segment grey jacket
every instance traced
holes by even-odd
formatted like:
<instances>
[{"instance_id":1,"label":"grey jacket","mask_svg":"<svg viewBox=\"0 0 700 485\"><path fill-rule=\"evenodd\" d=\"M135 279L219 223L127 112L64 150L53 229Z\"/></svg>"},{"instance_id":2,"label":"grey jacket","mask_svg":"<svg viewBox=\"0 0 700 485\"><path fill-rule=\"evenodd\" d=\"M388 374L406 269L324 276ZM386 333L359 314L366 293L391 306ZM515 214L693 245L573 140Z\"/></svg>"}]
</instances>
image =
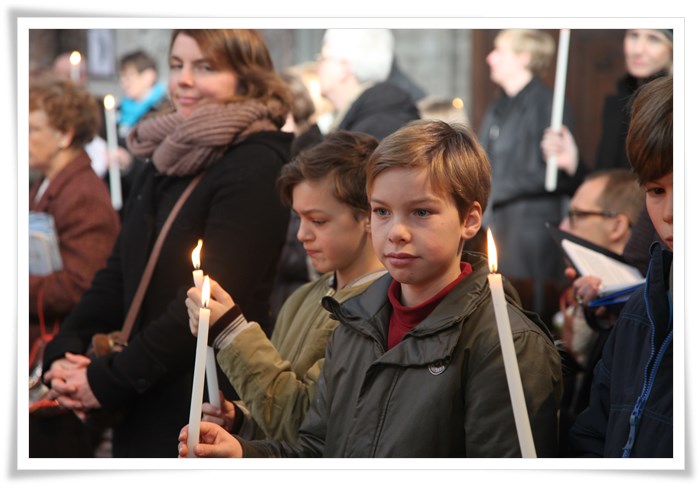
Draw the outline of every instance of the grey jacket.
<instances>
[{"instance_id":1,"label":"grey jacket","mask_svg":"<svg viewBox=\"0 0 700 485\"><path fill-rule=\"evenodd\" d=\"M300 429L298 444L292 446L282 442L266 441L243 442L244 456L337 457L519 457L520 452L489 287L486 279L487 265L482 256L469 255L474 270L449 293L428 318L407 334L399 344L387 351L386 345L391 306L386 295L392 278L388 274L374 282L362 295L339 304L329 297L323 303L340 322L329 343L325 363L314 401ZM557 416L561 392L560 358L549 334L537 316L527 315L519 307L517 294L506 284L509 303L508 310L536 447L539 457L557 456Z\"/></svg>"}]
</instances>

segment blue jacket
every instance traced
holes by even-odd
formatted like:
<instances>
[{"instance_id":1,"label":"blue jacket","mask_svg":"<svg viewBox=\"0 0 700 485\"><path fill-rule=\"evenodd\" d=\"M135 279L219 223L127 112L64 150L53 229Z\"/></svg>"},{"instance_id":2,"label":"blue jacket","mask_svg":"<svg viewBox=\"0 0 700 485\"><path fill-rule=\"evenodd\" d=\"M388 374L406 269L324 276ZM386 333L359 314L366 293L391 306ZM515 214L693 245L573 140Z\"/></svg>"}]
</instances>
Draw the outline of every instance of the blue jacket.
<instances>
[{"instance_id":1,"label":"blue jacket","mask_svg":"<svg viewBox=\"0 0 700 485\"><path fill-rule=\"evenodd\" d=\"M606 343L601 360L596 366L589 407L580 414L570 432L573 456L594 457L673 457L673 329L672 308L668 294L668 279L673 253L666 250L657 242L650 247L651 257L645 286L634 293L623 309Z\"/></svg>"}]
</instances>

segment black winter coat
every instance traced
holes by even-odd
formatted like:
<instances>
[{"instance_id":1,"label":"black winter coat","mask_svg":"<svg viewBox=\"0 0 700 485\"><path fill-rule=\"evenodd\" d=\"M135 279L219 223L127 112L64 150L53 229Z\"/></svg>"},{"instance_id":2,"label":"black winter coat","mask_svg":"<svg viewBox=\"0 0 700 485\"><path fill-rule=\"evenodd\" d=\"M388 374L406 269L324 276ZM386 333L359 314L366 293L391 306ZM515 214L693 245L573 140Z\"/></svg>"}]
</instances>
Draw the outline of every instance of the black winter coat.
<instances>
[{"instance_id":1,"label":"black winter coat","mask_svg":"<svg viewBox=\"0 0 700 485\"><path fill-rule=\"evenodd\" d=\"M210 167L181 210L165 242L128 345L122 352L95 359L89 366L87 376L91 389L103 408L116 414L113 443L114 457L177 457L177 434L188 423L196 340L190 332L185 301L187 289L193 285L191 253L199 238L203 239L202 270L226 288L251 320L259 321L267 332L271 332L268 301L280 252L285 240L290 210L280 202L275 185L280 169L287 161L293 135L279 132L262 132L253 135L229 150L218 163ZM174 204L192 177L160 176L148 162L136 184L125 210L122 230L106 268L98 272L91 286L45 351L45 370L66 352L85 353L92 334L120 329L158 233ZM219 378L220 387L227 381Z\"/></svg>"},{"instance_id":2,"label":"black winter coat","mask_svg":"<svg viewBox=\"0 0 700 485\"><path fill-rule=\"evenodd\" d=\"M370 134L381 140L407 123L419 119L419 113L409 93L401 88L389 82L381 82L364 91L355 101L344 116L337 129L355 131Z\"/></svg>"}]
</instances>

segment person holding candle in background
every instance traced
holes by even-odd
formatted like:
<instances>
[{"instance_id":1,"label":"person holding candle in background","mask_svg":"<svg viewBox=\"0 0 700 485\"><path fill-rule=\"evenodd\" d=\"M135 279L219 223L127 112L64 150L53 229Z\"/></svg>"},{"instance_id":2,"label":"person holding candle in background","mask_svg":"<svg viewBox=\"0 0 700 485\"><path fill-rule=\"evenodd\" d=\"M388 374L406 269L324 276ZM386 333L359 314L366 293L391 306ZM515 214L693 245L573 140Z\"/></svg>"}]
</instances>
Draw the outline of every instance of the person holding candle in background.
<instances>
[{"instance_id":1,"label":"person holding candle in background","mask_svg":"<svg viewBox=\"0 0 700 485\"><path fill-rule=\"evenodd\" d=\"M555 40L547 33L539 30L521 29L508 29L500 32L495 39L494 48L486 58L491 71L491 80L501 88L498 98L490 105L481 126L479 138L488 154L493 172L493 185L489 210L484 213L485 224L491 228L501 254L499 265L500 271L517 285L522 284L532 290L532 309L542 316L547 325L554 312L547 304L547 288L564 285L562 259L550 257L559 250L544 226L546 222L558 224L566 208L565 204L579 183L583 173L583 166L572 165L559 169L555 191L548 191L545 186L547 162L539 143L552 120L553 104L553 93L540 78L548 68L555 52ZM563 113L564 124L572 126L572 113L565 102Z\"/></svg>"},{"instance_id":2,"label":"person holding candle in background","mask_svg":"<svg viewBox=\"0 0 700 485\"><path fill-rule=\"evenodd\" d=\"M29 191L29 211L48 213L53 218L63 268L44 275L29 274L29 320L30 356L35 354L40 363L40 337L46 340L50 335L42 335L41 323L50 331L54 321L62 321L74 308L90 284L96 272L105 265L118 234L120 225L116 212L111 208L108 191L91 168L89 158L84 149L95 133L99 118L99 108L92 95L71 81L53 77L45 77L33 81L29 87L29 167L42 174ZM30 457L85 456L86 450L80 451L49 430L63 430L67 435L80 436L84 430L81 425L71 431L59 424L76 419L71 415L30 419Z\"/></svg>"},{"instance_id":3,"label":"person holding candle in background","mask_svg":"<svg viewBox=\"0 0 700 485\"><path fill-rule=\"evenodd\" d=\"M650 249L651 256L645 285L633 294L623 308L606 342L601 359L596 366L588 406L577 418L570 432L572 456L591 457L628 457L651 458L673 457L673 165L673 77L665 76L652 81L639 88L631 105L630 122L627 138L627 153L633 170L646 193L646 204L649 216L662 241L653 243Z\"/></svg>"},{"instance_id":4,"label":"person holding candle in background","mask_svg":"<svg viewBox=\"0 0 700 485\"><path fill-rule=\"evenodd\" d=\"M119 60L119 77L120 85L124 94L119 100L119 104L115 108L114 128L116 132L116 156L120 181L122 198L123 202L128 198L134 183L146 162L130 153L127 146L127 137L132 128L142 119L160 112L173 111L167 97L166 84L158 82L158 73L156 61L144 51L139 49L123 55ZM104 177L107 183L111 183L112 175L110 170Z\"/></svg>"},{"instance_id":5,"label":"person holding candle in background","mask_svg":"<svg viewBox=\"0 0 700 485\"><path fill-rule=\"evenodd\" d=\"M630 101L637 89L646 83L658 77L671 74L673 70L673 29L629 29L625 31L622 48L625 61L626 73L617 83L617 91L604 99L601 127L601 135L597 150L594 169L620 168L625 169L630 168L625 146L630 114ZM645 206L640 213L631 238L623 253L624 257L644 273L647 267L649 258L648 247L655 240L660 240L655 232ZM542 149L547 155L556 155L560 164L584 164L578 158L578 146L565 124L560 131L547 129L542 141Z\"/></svg>"},{"instance_id":6,"label":"person holding candle in background","mask_svg":"<svg viewBox=\"0 0 700 485\"><path fill-rule=\"evenodd\" d=\"M379 142L372 136L363 133L342 131L330 133L323 142L302 152L289 164L283 168L278 184L282 198L301 217L297 237L308 253L314 267L322 276L296 290L285 302L278 317L271 339L267 338L258 324L245 320L245 307L239 306L221 286L214 282L210 307L212 315L209 337L218 350L218 361L242 400L235 403L225 402L222 410L205 405L206 419L223 425L230 432L247 438L264 437L296 441L299 427L312 401L320 372L327 340L338 323L321 305L321 297L332 294L336 300L343 301L364 291L370 283L386 271L374 253L369 232L370 211L365 188L365 172L369 158ZM190 288L186 302L193 334L198 334L199 309L202 303L200 289Z\"/></svg>"},{"instance_id":7,"label":"person holding candle in background","mask_svg":"<svg viewBox=\"0 0 700 485\"><path fill-rule=\"evenodd\" d=\"M191 250L201 238L206 248L201 268L232 292L250 317L271 333L268 299L279 254L283 244L290 211L281 203L274 184L282 167L287 162L293 135L281 132L290 104L288 88L275 72L264 38L255 30L207 29L172 31L169 55L170 72L169 89L175 112L143 119L131 132L127 142L133 155L149 159L124 206L123 228L106 268L97 274L92 285L46 350L45 379L61 406L85 413L101 408L114 413L113 457L173 457L173 442L189 414L195 346L182 303L192 282ZM166 238L128 344L121 352L94 359L86 365L84 354L94 333L120 330L156 237L171 208L190 181L200 172L204 175L183 206ZM230 386L225 389L227 399L237 398Z\"/></svg>"},{"instance_id":8,"label":"person holding candle in background","mask_svg":"<svg viewBox=\"0 0 700 485\"><path fill-rule=\"evenodd\" d=\"M194 449L195 456L230 457L520 457L521 453L487 276L489 272L484 256L475 252L461 257L464 243L478 233L489 194L491 178L488 160L474 133L468 127L426 120L410 123L382 140L370 159L367 174L367 190L371 208L371 233L375 254L390 272L376 280L360 295L340 303L331 297L323 297L322 304L340 323L330 338L314 400L301 426L297 443L270 441L246 441L232 436L216 423L201 422L200 442ZM561 361L547 328L538 316L521 309L516 291L505 281L507 309L537 456L552 457L557 455L557 418L561 388ZM179 456L184 457L189 451L187 426L180 433Z\"/></svg>"}]
</instances>

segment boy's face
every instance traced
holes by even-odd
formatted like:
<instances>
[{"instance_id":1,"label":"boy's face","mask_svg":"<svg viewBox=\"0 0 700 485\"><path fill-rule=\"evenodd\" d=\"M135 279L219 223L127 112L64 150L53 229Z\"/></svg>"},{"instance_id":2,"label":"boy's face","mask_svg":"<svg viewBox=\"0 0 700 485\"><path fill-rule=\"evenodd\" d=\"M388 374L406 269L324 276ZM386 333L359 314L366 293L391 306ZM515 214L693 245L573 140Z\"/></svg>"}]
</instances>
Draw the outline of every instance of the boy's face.
<instances>
[{"instance_id":1,"label":"boy's face","mask_svg":"<svg viewBox=\"0 0 700 485\"><path fill-rule=\"evenodd\" d=\"M140 73L133 64L127 64L120 72L120 84L125 93L128 98L138 100L143 98L148 94L155 83L157 75L152 69L147 69Z\"/></svg>"},{"instance_id":2,"label":"boy's face","mask_svg":"<svg viewBox=\"0 0 700 485\"><path fill-rule=\"evenodd\" d=\"M402 303L406 305L416 305L430 298L459 276L462 241L474 237L481 224L481 208L475 203L470 209L464 221L460 220L457 209L451 198L435 192L431 186L426 170L396 168L386 170L378 175L370 188L371 224L373 245L377 256L391 274L402 286Z\"/></svg>"},{"instance_id":3,"label":"boy's face","mask_svg":"<svg viewBox=\"0 0 700 485\"><path fill-rule=\"evenodd\" d=\"M646 192L646 204L649 215L656 231L664 243L673 251L673 172L671 172L661 178L647 183L643 186Z\"/></svg>"},{"instance_id":4,"label":"boy's face","mask_svg":"<svg viewBox=\"0 0 700 485\"><path fill-rule=\"evenodd\" d=\"M335 271L339 282L343 279L345 283L364 274L363 253L369 245L369 217L364 217L356 221L352 208L339 200L332 194L333 184L329 176L317 181L302 181L294 187L292 192L293 208L300 218L300 225L296 237L303 245L315 269L321 273Z\"/></svg>"}]
</instances>

